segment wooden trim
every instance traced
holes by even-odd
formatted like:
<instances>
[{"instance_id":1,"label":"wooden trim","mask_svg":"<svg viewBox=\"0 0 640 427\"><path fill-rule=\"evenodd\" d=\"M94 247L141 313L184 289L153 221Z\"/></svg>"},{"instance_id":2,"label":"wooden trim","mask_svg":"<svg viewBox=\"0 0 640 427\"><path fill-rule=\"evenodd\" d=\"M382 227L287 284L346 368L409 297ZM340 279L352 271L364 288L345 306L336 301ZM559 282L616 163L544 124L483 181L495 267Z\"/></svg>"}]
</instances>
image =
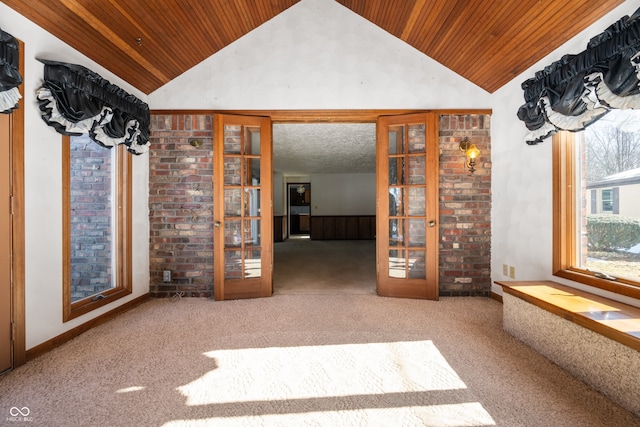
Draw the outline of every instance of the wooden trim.
<instances>
[{"instance_id":1,"label":"wooden trim","mask_svg":"<svg viewBox=\"0 0 640 427\"><path fill-rule=\"evenodd\" d=\"M492 115L492 109L447 109L441 110L407 109L356 110L354 110L152 110L151 115L190 115L213 114L225 114L251 116L266 116L270 117L273 123L375 123L378 117L383 116L402 115L418 113L434 112L441 115L458 114L462 115L475 114Z\"/></svg>"},{"instance_id":2,"label":"wooden trim","mask_svg":"<svg viewBox=\"0 0 640 427\"><path fill-rule=\"evenodd\" d=\"M54 349L87 331L95 327L105 323L126 312L151 299L150 294L147 293L117 307L112 310L86 322L64 333L42 343L26 351L26 361L32 360Z\"/></svg>"},{"instance_id":3,"label":"wooden trim","mask_svg":"<svg viewBox=\"0 0 640 427\"><path fill-rule=\"evenodd\" d=\"M577 237L576 233L577 227L576 220L580 207L576 205L577 192L580 184L576 178L577 167L575 157L579 135L570 132L562 131L554 135L552 140L553 166L553 239L552 272L555 276L633 298L640 299L640 286L635 282L620 277L616 282L598 278L584 270L574 267L578 264L578 249L576 245Z\"/></svg>"},{"instance_id":4,"label":"wooden trim","mask_svg":"<svg viewBox=\"0 0 640 427\"><path fill-rule=\"evenodd\" d=\"M12 272L13 278L12 299L13 321L13 369L26 363L26 325L25 292L25 229L24 162L24 84L20 84L19 92L22 96L18 104L18 108L11 113L12 122L11 127L12 136L11 149L12 175L13 213L12 220L13 236L12 243ZM19 49L19 72L24 77L24 43L18 39Z\"/></svg>"},{"instance_id":5,"label":"wooden trim","mask_svg":"<svg viewBox=\"0 0 640 427\"><path fill-rule=\"evenodd\" d=\"M132 267L131 263L132 249L132 164L131 156L127 152L125 146L120 145L112 149L117 150L115 165L116 193L113 199L117 202L116 225L116 286L101 293L106 297L95 300L87 298L75 302L71 302L71 245L70 180L71 176L70 169L70 136L62 136L62 150L63 166L62 170L63 202L63 225L63 323L71 320L115 301L132 293Z\"/></svg>"},{"instance_id":6,"label":"wooden trim","mask_svg":"<svg viewBox=\"0 0 640 427\"><path fill-rule=\"evenodd\" d=\"M640 324L640 308L635 307L550 281L503 282L497 281L495 283L503 287L503 291L547 311L636 350L640 352L640 337L632 335ZM611 319L606 314L612 311L616 313L615 319Z\"/></svg>"},{"instance_id":7,"label":"wooden trim","mask_svg":"<svg viewBox=\"0 0 640 427\"><path fill-rule=\"evenodd\" d=\"M224 251L224 203L218 203L216 198L223 200L224 189L223 185L224 181L224 142L223 119L222 115L214 114L213 117L213 173L212 180L214 200L213 215L214 227L213 231L214 253L214 300L221 301L224 299L224 255L218 255L217 252Z\"/></svg>"},{"instance_id":8,"label":"wooden trim","mask_svg":"<svg viewBox=\"0 0 640 427\"><path fill-rule=\"evenodd\" d=\"M489 295L490 298L497 301L501 303L503 303L503 299L502 295L499 294L492 291L491 291Z\"/></svg>"}]
</instances>

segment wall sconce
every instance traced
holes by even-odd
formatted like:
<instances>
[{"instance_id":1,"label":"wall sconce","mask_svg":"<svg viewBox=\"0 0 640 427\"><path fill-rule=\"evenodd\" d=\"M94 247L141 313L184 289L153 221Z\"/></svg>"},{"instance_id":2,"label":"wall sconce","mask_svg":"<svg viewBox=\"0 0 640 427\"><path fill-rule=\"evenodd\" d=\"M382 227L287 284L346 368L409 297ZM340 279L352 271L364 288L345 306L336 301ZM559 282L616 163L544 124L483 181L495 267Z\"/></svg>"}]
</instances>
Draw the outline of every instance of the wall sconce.
<instances>
[{"instance_id":1,"label":"wall sconce","mask_svg":"<svg viewBox=\"0 0 640 427\"><path fill-rule=\"evenodd\" d=\"M203 144L204 143L202 139L189 139L189 144L194 147L197 148L201 147Z\"/></svg>"},{"instance_id":2,"label":"wall sconce","mask_svg":"<svg viewBox=\"0 0 640 427\"><path fill-rule=\"evenodd\" d=\"M302 184L297 187L297 192L299 195L303 195L306 191L306 187Z\"/></svg>"},{"instance_id":3,"label":"wall sconce","mask_svg":"<svg viewBox=\"0 0 640 427\"><path fill-rule=\"evenodd\" d=\"M471 143L467 137L465 136L463 140L460 143L459 147L461 151L465 153L465 166L470 172L472 175L475 171L476 160L481 152L476 146L476 145Z\"/></svg>"}]
</instances>

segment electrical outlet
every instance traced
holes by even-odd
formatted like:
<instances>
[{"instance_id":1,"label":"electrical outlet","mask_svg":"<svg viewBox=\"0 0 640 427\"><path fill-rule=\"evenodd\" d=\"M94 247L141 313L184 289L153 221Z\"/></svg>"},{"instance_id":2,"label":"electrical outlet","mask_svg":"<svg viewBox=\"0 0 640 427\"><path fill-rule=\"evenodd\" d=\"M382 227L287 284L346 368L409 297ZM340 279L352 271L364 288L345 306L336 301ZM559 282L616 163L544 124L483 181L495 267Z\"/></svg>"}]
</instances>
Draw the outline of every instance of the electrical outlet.
<instances>
[{"instance_id":1,"label":"electrical outlet","mask_svg":"<svg viewBox=\"0 0 640 427\"><path fill-rule=\"evenodd\" d=\"M167 283L171 282L171 271L169 270L164 270L163 273L163 282Z\"/></svg>"},{"instance_id":2,"label":"electrical outlet","mask_svg":"<svg viewBox=\"0 0 640 427\"><path fill-rule=\"evenodd\" d=\"M515 268L514 266L510 266L509 269L509 276L511 279L515 279L516 277L515 278L516 273L515 272Z\"/></svg>"},{"instance_id":3,"label":"electrical outlet","mask_svg":"<svg viewBox=\"0 0 640 427\"><path fill-rule=\"evenodd\" d=\"M504 276L508 276L509 274L509 266L507 264L503 264L503 274Z\"/></svg>"}]
</instances>

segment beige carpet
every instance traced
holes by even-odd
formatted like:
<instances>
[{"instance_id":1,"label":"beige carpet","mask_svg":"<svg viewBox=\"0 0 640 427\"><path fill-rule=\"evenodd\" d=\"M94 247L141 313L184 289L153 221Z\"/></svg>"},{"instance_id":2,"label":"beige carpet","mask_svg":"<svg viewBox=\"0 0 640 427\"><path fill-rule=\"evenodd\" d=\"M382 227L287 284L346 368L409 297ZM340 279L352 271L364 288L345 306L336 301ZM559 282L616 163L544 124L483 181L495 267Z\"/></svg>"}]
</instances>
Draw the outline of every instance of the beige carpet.
<instances>
[{"instance_id":1,"label":"beige carpet","mask_svg":"<svg viewBox=\"0 0 640 427\"><path fill-rule=\"evenodd\" d=\"M484 298L444 298L437 302L383 298L372 295L326 293L322 295L277 295L267 299L219 302L204 299L152 300L81 336L0 378L0 424L39 426L467 426L616 426L639 426L640 420L595 392L501 330L501 303ZM10 417L13 408L28 409L28 424Z\"/></svg>"},{"instance_id":2,"label":"beige carpet","mask_svg":"<svg viewBox=\"0 0 640 427\"><path fill-rule=\"evenodd\" d=\"M324 293L357 294L375 294L376 270L375 240L343 241L314 241L302 238L293 238L282 242L274 243L274 294L320 294Z\"/></svg>"}]
</instances>

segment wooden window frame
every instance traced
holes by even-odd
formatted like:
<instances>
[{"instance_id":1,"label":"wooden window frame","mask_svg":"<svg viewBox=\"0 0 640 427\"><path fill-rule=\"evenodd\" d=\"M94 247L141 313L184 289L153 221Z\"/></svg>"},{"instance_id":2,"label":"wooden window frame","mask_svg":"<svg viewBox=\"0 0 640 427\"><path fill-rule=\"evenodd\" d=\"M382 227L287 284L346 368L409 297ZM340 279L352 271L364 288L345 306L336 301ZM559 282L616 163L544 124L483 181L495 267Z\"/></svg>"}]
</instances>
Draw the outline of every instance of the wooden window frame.
<instances>
[{"instance_id":1,"label":"wooden window frame","mask_svg":"<svg viewBox=\"0 0 640 427\"><path fill-rule=\"evenodd\" d=\"M116 246L114 264L116 286L101 293L105 298L94 299L89 297L73 302L71 300L71 213L70 158L71 152L70 145L71 141L69 136L63 136L62 146L63 166L63 278L63 322L66 322L128 295L132 293L132 183L132 163L131 156L122 144L111 149L117 150L115 163L116 169L112 176L116 181L115 192L112 199L117 203L115 221L116 227L115 242Z\"/></svg>"},{"instance_id":2,"label":"wooden window frame","mask_svg":"<svg viewBox=\"0 0 640 427\"><path fill-rule=\"evenodd\" d=\"M586 270L575 267L578 254L576 246L577 234L578 209L582 208L576 204L576 196L581 183L577 182L576 173L578 167L575 153L578 145L579 134L562 131L553 136L553 248L553 275L607 291L633 298L640 299L640 283L619 277L616 281L599 278Z\"/></svg>"}]
</instances>

